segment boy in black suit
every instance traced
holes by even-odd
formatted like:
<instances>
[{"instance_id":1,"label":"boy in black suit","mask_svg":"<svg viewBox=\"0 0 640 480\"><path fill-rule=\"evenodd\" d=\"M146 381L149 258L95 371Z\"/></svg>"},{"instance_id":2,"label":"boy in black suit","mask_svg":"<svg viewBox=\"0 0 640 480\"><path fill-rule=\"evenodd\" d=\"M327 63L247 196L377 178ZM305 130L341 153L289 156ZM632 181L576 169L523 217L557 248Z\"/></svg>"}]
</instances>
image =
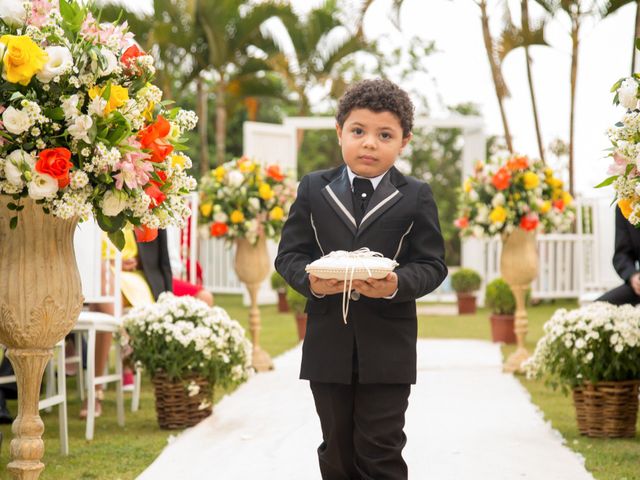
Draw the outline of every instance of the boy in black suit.
<instances>
[{"instance_id":1,"label":"boy in black suit","mask_svg":"<svg viewBox=\"0 0 640 480\"><path fill-rule=\"evenodd\" d=\"M413 178L404 176L392 165L410 140L413 121L413 106L407 94L392 82L378 79L360 82L350 88L340 100L336 117L336 129L345 165L331 170L310 173L301 180L297 196L284 227L275 266L292 287L307 297L308 322L303 349L301 378L309 380L323 434L323 441L318 449L320 468L324 480L368 479L373 480L402 480L409 474L401 453L407 439L402 429L411 386L416 381L416 350L417 330L416 299L434 290L447 276L437 210L429 185ZM343 281L323 280L306 274L304 266L334 250L354 251L365 246L399 262L397 269L382 280L353 281L347 323L343 323L342 308Z\"/></svg>"}]
</instances>

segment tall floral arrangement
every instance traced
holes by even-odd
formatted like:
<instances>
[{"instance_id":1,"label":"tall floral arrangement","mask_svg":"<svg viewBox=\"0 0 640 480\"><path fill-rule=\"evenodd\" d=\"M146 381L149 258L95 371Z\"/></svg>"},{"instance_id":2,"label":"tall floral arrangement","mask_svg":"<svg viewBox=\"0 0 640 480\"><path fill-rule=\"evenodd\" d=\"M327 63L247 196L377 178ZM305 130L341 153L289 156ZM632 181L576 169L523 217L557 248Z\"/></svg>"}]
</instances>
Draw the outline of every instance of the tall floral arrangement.
<instances>
[{"instance_id":1,"label":"tall floral arrangement","mask_svg":"<svg viewBox=\"0 0 640 480\"><path fill-rule=\"evenodd\" d=\"M598 187L612 185L615 192L617 203L623 215L635 226L640 226L640 175L637 162L640 155L640 117L639 84L638 73L630 77L621 79L613 85L611 90L615 93L613 103L622 107L625 111L621 118L614 126L610 127L607 133L612 145L609 155L612 161L608 169L608 176Z\"/></svg>"},{"instance_id":2,"label":"tall floral arrangement","mask_svg":"<svg viewBox=\"0 0 640 480\"><path fill-rule=\"evenodd\" d=\"M505 159L493 158L486 164L478 162L475 167L474 173L465 180L459 197L458 214L455 224L460 230L462 236L482 237L511 232L516 228L532 231L554 232L569 230L576 215L572 197L563 187L563 182L553 174L553 170L539 161L533 161L525 156L512 156Z\"/></svg>"},{"instance_id":3,"label":"tall floral arrangement","mask_svg":"<svg viewBox=\"0 0 640 480\"><path fill-rule=\"evenodd\" d=\"M159 228L175 225L181 226L190 213L184 195L195 188L195 180L185 172L191 165L189 158L180 152L183 133L196 125L197 118L193 112L167 107L160 90L151 83L154 75L153 59L136 45L126 24L99 23L99 14L76 0L17 0L2 3L0 14L0 57L1 61L0 102L0 194L13 196L8 208L17 212L23 208L22 201L27 197L42 205L45 212L64 219L75 217L84 219L93 214L101 228L106 231L117 246L125 244L122 229L129 223L141 229L143 239L152 239ZM19 217L13 216L10 225L15 226Z\"/></svg>"},{"instance_id":4,"label":"tall floral arrangement","mask_svg":"<svg viewBox=\"0 0 640 480\"><path fill-rule=\"evenodd\" d=\"M233 239L241 237L248 239L250 243L255 244L261 235L276 240L279 236L295 196L295 182L283 173L278 165L264 166L252 159L243 157L219 166L202 179L200 185L201 204L200 209L200 222L208 225L208 232L214 237Z\"/></svg>"}]
</instances>

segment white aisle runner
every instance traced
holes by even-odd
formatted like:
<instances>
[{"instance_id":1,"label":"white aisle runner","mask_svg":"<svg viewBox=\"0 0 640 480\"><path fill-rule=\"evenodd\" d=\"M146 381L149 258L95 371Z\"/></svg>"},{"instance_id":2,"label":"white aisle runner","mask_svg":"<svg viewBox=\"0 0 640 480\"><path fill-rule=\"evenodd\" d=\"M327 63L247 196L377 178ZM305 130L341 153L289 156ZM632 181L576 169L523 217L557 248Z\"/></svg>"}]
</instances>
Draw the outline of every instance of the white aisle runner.
<instances>
[{"instance_id":1,"label":"white aisle runner","mask_svg":"<svg viewBox=\"0 0 640 480\"><path fill-rule=\"evenodd\" d=\"M530 400L526 391L511 375L501 373L501 359L499 347L488 342L468 340L420 340L418 344L418 382L412 389L405 430L409 439L403 454L409 466L409 479L417 480L593 480L576 455L563 445L560 436L548 426ZM166 448L151 466L138 478L143 480L188 479L245 480L253 478L264 480L320 480L315 449L322 439L308 382L298 380L301 349L298 347L275 359L275 371L257 375L215 406L213 416L182 434Z\"/></svg>"}]
</instances>

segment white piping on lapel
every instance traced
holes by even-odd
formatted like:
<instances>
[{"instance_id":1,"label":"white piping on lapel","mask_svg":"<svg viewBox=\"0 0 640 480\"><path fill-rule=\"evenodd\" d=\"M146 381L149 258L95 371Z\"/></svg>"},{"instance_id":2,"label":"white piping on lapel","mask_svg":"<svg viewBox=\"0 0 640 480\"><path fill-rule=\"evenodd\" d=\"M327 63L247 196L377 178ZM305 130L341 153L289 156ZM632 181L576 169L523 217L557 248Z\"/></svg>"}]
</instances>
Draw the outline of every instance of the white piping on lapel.
<instances>
[{"instance_id":1,"label":"white piping on lapel","mask_svg":"<svg viewBox=\"0 0 640 480\"><path fill-rule=\"evenodd\" d=\"M371 215L373 214L384 205L388 202L394 197L400 193L397 189L391 195L387 196L384 200L379 203L371 210L365 215L360 223L360 225L364 224Z\"/></svg>"},{"instance_id":2,"label":"white piping on lapel","mask_svg":"<svg viewBox=\"0 0 640 480\"><path fill-rule=\"evenodd\" d=\"M315 238L318 245L323 256L325 255L324 251L319 241L318 235L313 218L313 214L311 212L310 217L311 225L314 231Z\"/></svg>"},{"instance_id":3,"label":"white piping on lapel","mask_svg":"<svg viewBox=\"0 0 640 480\"><path fill-rule=\"evenodd\" d=\"M407 230L403 235L400 240L398 248L393 258L395 261L400 252L404 238L409 234L414 224L414 222L411 222L411 223Z\"/></svg>"},{"instance_id":4,"label":"white piping on lapel","mask_svg":"<svg viewBox=\"0 0 640 480\"><path fill-rule=\"evenodd\" d=\"M353 226L357 228L356 220L355 219L351 214L347 208L346 208L335 194L329 185L327 185L326 190L327 190L331 197L338 206L351 222Z\"/></svg>"}]
</instances>

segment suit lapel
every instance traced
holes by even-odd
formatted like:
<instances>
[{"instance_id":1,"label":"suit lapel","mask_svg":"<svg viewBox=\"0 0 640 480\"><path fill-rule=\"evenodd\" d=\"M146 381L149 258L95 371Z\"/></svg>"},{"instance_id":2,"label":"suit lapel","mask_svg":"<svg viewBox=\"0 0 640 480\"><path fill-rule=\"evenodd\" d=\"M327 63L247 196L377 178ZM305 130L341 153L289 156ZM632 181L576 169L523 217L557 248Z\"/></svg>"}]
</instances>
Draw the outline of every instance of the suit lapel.
<instances>
[{"instance_id":1,"label":"suit lapel","mask_svg":"<svg viewBox=\"0 0 640 480\"><path fill-rule=\"evenodd\" d=\"M353 234L355 237L357 230L353 206L352 192L346 168L342 167L340 173L327 185L322 190L322 194L332 208Z\"/></svg>"},{"instance_id":2,"label":"suit lapel","mask_svg":"<svg viewBox=\"0 0 640 480\"><path fill-rule=\"evenodd\" d=\"M406 184L404 177L393 166L385 176L384 176L375 190L356 234L359 236L379 217L403 197L402 193L395 187Z\"/></svg>"}]
</instances>

